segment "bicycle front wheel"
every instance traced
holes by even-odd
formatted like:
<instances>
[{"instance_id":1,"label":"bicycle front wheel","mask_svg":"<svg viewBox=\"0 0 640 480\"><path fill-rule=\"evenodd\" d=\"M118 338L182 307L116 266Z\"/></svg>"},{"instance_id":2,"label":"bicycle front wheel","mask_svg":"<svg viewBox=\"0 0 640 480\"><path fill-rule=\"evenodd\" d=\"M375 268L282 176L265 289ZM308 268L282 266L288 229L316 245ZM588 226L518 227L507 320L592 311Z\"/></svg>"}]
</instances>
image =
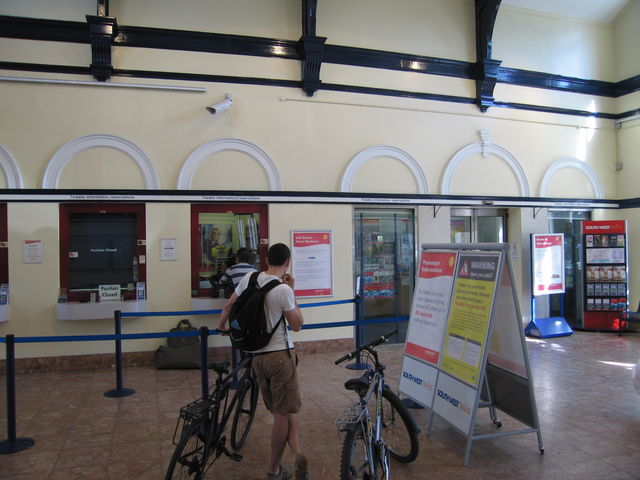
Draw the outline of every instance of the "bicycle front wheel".
<instances>
[{"instance_id":1,"label":"bicycle front wheel","mask_svg":"<svg viewBox=\"0 0 640 480\"><path fill-rule=\"evenodd\" d=\"M373 465L375 460L370 457L363 424L358 422L349 427L346 432L343 443L341 459L341 467L340 480L362 480L375 479Z\"/></svg>"},{"instance_id":2,"label":"bicycle front wheel","mask_svg":"<svg viewBox=\"0 0 640 480\"><path fill-rule=\"evenodd\" d=\"M235 450L241 449L248 436L250 428L254 419L258 401L258 386L254 379L247 377L244 382L238 394L236 408L234 414L231 431L231 447Z\"/></svg>"},{"instance_id":3,"label":"bicycle front wheel","mask_svg":"<svg viewBox=\"0 0 640 480\"><path fill-rule=\"evenodd\" d=\"M402 463L406 463L411 462L416 459L419 451L418 433L413 427L414 423L410 413L397 396L388 388L383 389L382 410L382 430L381 435L388 447L391 457Z\"/></svg>"},{"instance_id":4,"label":"bicycle front wheel","mask_svg":"<svg viewBox=\"0 0 640 480\"><path fill-rule=\"evenodd\" d=\"M203 478L205 469L205 461L206 463L204 442L206 427L206 423L202 421L190 424L183 433L170 461L165 478L167 480L199 480Z\"/></svg>"}]
</instances>

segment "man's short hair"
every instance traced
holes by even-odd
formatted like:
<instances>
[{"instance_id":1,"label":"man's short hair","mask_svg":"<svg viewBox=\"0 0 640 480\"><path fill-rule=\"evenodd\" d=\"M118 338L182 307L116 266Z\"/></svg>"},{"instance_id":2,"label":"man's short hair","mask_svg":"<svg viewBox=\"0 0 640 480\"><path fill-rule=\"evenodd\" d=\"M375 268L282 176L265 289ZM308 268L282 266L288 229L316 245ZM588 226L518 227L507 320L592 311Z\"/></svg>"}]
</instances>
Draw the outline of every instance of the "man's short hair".
<instances>
[{"instance_id":1,"label":"man's short hair","mask_svg":"<svg viewBox=\"0 0 640 480\"><path fill-rule=\"evenodd\" d=\"M239 263L249 263L249 264L253 263L253 253L248 249L243 247L243 248L238 249L236 256Z\"/></svg>"},{"instance_id":2,"label":"man's short hair","mask_svg":"<svg viewBox=\"0 0 640 480\"><path fill-rule=\"evenodd\" d=\"M280 243L271 246L268 251L267 260L269 265L278 267L283 265L290 259L291 255L290 249L287 245Z\"/></svg>"}]
</instances>

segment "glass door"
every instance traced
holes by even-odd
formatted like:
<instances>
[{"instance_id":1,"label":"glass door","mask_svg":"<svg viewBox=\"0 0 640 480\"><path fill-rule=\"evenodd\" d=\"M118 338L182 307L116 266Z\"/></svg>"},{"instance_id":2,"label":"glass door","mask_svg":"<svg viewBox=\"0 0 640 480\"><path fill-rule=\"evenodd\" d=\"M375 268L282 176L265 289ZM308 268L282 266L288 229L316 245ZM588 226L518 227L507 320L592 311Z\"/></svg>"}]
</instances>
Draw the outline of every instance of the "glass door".
<instances>
[{"instance_id":1,"label":"glass door","mask_svg":"<svg viewBox=\"0 0 640 480\"><path fill-rule=\"evenodd\" d=\"M581 328L581 320L576 313L580 310L579 304L582 300L579 293L582 289L582 274L581 251L582 245L581 222L591 219L591 211L550 211L548 216L549 228L550 233L564 233L565 294L550 295L550 316L564 316L567 322L574 328Z\"/></svg>"},{"instance_id":2,"label":"glass door","mask_svg":"<svg viewBox=\"0 0 640 480\"><path fill-rule=\"evenodd\" d=\"M451 243L502 243L507 241L506 227L507 221L507 209L483 208L477 209L467 208L457 209L451 209L451 218L450 222L451 230Z\"/></svg>"},{"instance_id":3,"label":"glass door","mask_svg":"<svg viewBox=\"0 0 640 480\"><path fill-rule=\"evenodd\" d=\"M357 342L364 344L394 329L398 329L399 334L392 338L392 342L404 342L413 295L415 272L415 243L414 214L412 210L379 210L359 209L354 212L355 247L354 266L356 288L360 288L363 297L361 319L372 322L357 328Z\"/></svg>"}]
</instances>

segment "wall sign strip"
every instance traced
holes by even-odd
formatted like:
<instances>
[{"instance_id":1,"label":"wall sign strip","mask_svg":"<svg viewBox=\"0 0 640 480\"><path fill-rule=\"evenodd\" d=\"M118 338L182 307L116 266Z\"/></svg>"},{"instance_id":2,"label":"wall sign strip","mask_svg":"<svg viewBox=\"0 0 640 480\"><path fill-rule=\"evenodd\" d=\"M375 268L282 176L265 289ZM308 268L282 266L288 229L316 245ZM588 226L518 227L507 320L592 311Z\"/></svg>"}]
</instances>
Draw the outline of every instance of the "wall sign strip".
<instances>
[{"instance_id":1,"label":"wall sign strip","mask_svg":"<svg viewBox=\"0 0 640 480\"><path fill-rule=\"evenodd\" d=\"M583 199L570 199L539 197L494 197L418 194L391 194L331 192L315 192L311 195L306 192L280 191L251 191L239 192L188 190L98 190L14 189L3 189L0 193L0 202L140 202L205 203L213 202L232 203L292 203L343 204L402 205L436 205L451 206L462 205L466 206L485 205L488 200L495 207L583 208L614 209L623 208L623 200Z\"/></svg>"}]
</instances>

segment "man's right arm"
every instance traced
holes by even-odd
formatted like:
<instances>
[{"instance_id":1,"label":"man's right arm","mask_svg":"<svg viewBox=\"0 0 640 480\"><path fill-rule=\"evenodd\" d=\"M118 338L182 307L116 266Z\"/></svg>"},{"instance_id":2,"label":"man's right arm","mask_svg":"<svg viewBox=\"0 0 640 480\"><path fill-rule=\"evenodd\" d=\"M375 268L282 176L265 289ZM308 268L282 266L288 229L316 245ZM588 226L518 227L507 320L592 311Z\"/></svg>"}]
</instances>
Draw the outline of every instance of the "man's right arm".
<instances>
[{"instance_id":1,"label":"man's right arm","mask_svg":"<svg viewBox=\"0 0 640 480\"><path fill-rule=\"evenodd\" d=\"M295 300L295 295L293 298L294 308L288 311L283 312L285 318L289 324L290 328L295 332L300 331L304 323L304 319L301 311ZM293 295L295 284L295 278L289 274L285 274L283 278L283 283L289 286L291 290L291 295Z\"/></svg>"},{"instance_id":2,"label":"man's right arm","mask_svg":"<svg viewBox=\"0 0 640 480\"><path fill-rule=\"evenodd\" d=\"M296 304L295 308L291 310L284 313L285 318L293 331L296 332L300 331L304 323L304 319L301 311L298 305Z\"/></svg>"}]
</instances>

